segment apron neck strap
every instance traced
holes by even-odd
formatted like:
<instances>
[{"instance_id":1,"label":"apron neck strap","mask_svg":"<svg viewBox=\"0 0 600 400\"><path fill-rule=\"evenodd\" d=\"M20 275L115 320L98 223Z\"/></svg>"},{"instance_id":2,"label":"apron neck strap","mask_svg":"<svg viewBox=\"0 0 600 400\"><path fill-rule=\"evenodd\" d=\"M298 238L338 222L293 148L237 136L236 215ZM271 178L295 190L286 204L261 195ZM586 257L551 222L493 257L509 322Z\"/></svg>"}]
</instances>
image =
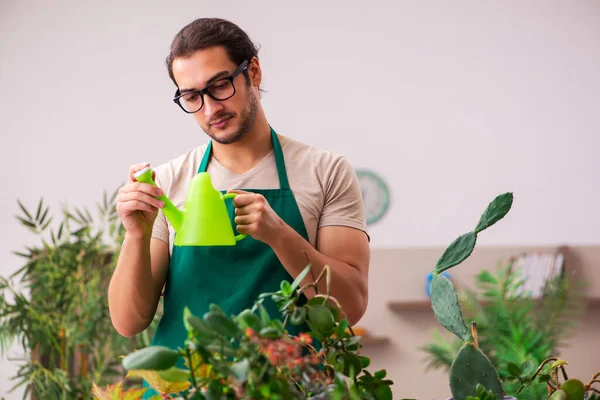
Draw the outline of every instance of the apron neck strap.
<instances>
[{"instance_id":1,"label":"apron neck strap","mask_svg":"<svg viewBox=\"0 0 600 400\"><path fill-rule=\"evenodd\" d=\"M283 153L279 139L274 129L270 127L274 153L279 180L281 190L282 189L288 190L290 189L287 175ZM198 173L206 171L210 157L212 153L212 139L208 144L203 156L201 163L198 170Z\"/></svg>"}]
</instances>

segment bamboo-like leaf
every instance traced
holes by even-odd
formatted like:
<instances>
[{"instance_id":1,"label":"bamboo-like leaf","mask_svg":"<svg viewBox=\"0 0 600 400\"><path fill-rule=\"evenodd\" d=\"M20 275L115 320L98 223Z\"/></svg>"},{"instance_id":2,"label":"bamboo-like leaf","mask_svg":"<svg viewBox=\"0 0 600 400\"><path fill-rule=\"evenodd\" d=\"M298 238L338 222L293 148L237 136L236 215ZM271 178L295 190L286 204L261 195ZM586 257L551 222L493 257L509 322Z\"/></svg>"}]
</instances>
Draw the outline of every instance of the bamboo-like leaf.
<instances>
[{"instance_id":1,"label":"bamboo-like leaf","mask_svg":"<svg viewBox=\"0 0 600 400\"><path fill-rule=\"evenodd\" d=\"M19 199L17 202L21 209L27 217L31 220L33 219L31 215L26 208Z\"/></svg>"},{"instance_id":2,"label":"bamboo-like leaf","mask_svg":"<svg viewBox=\"0 0 600 400\"><path fill-rule=\"evenodd\" d=\"M82 224L82 221L75 217L72 213L67 210L65 210L65 215L67 218L72 220L79 224Z\"/></svg>"},{"instance_id":3,"label":"bamboo-like leaf","mask_svg":"<svg viewBox=\"0 0 600 400\"><path fill-rule=\"evenodd\" d=\"M88 223L87 219L83 212L77 207L74 207L75 212L79 218L82 224Z\"/></svg>"},{"instance_id":4,"label":"bamboo-like leaf","mask_svg":"<svg viewBox=\"0 0 600 400\"><path fill-rule=\"evenodd\" d=\"M15 216L21 223L30 228L35 230L37 227L37 225L19 216Z\"/></svg>"},{"instance_id":5,"label":"bamboo-like leaf","mask_svg":"<svg viewBox=\"0 0 600 400\"><path fill-rule=\"evenodd\" d=\"M86 215L88 218L87 222L91 223L93 220L93 218L88 208L86 207L84 210L86 214Z\"/></svg>"},{"instance_id":6,"label":"bamboo-like leaf","mask_svg":"<svg viewBox=\"0 0 600 400\"><path fill-rule=\"evenodd\" d=\"M49 226L52 221L52 218L51 218L44 224L46 225L43 225L41 229L44 230Z\"/></svg>"},{"instance_id":7,"label":"bamboo-like leaf","mask_svg":"<svg viewBox=\"0 0 600 400\"><path fill-rule=\"evenodd\" d=\"M47 216L49 211L49 207L46 207L46 208L40 219L38 220L40 224L44 224L44 222Z\"/></svg>"},{"instance_id":8,"label":"bamboo-like leaf","mask_svg":"<svg viewBox=\"0 0 600 400\"><path fill-rule=\"evenodd\" d=\"M116 198L119 192L119 188L114 191L112 197L111 195L110 203L111 205L115 203ZM119 186L123 186L124 183L123 183Z\"/></svg>"},{"instance_id":9,"label":"bamboo-like leaf","mask_svg":"<svg viewBox=\"0 0 600 400\"><path fill-rule=\"evenodd\" d=\"M35 220L37 221L41 220L39 219L43 204L43 198L39 200L38 207L39 208L37 208Z\"/></svg>"},{"instance_id":10,"label":"bamboo-like leaf","mask_svg":"<svg viewBox=\"0 0 600 400\"><path fill-rule=\"evenodd\" d=\"M64 225L64 220L60 225L58 231L57 238L60 240L62 236Z\"/></svg>"}]
</instances>

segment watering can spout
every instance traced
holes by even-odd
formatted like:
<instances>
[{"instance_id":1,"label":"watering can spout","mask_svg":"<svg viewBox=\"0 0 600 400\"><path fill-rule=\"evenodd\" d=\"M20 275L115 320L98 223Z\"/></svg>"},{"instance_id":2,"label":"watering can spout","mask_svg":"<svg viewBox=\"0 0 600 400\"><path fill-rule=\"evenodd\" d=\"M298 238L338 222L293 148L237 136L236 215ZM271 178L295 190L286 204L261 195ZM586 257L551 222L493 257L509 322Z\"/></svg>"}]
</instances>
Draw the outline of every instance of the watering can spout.
<instances>
[{"instance_id":1,"label":"watering can spout","mask_svg":"<svg viewBox=\"0 0 600 400\"><path fill-rule=\"evenodd\" d=\"M184 217L184 213L180 210L169 200L167 196L163 194L163 195L156 197L164 202L164 206L162 209L165 216L169 221L173 227L176 232L180 230L183 222ZM137 181L146 183L157 186L152 177L152 171L150 167L147 167L135 173L134 176Z\"/></svg>"},{"instance_id":2,"label":"watering can spout","mask_svg":"<svg viewBox=\"0 0 600 400\"><path fill-rule=\"evenodd\" d=\"M234 198L238 193L229 193L224 195L214 188L210 176L207 172L200 172L192 180L189 187L183 210L179 210L164 194L159 197L164 203L163 212L173 227L176 233L174 242L174 246L232 246L247 236L246 234L235 235L229 215L225 204L225 200ZM148 167L135 174L135 178L139 181L151 184L156 186L152 178L152 170Z\"/></svg>"}]
</instances>

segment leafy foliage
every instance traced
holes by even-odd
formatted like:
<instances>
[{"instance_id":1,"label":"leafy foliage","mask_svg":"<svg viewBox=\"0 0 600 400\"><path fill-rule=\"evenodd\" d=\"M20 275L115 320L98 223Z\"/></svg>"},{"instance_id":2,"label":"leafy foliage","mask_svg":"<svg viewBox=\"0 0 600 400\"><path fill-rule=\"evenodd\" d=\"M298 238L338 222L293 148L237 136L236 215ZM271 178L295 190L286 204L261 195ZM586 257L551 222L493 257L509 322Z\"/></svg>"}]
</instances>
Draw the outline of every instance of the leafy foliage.
<instances>
[{"instance_id":1,"label":"leafy foliage","mask_svg":"<svg viewBox=\"0 0 600 400\"><path fill-rule=\"evenodd\" d=\"M526 283L519 270L514 268L514 264L511 260L506 265L498 264L495 273L485 270L481 272L475 277L477 290L463 289L460 296L467 323L477 321L480 348L487 354L503 379L510 376L509 365L536 365L556 352L575 325L576 319L582 312L580 293L568 277L564 275L548 282L543 293L544 302L540 302L519 293L519 288ZM428 354L426 369L441 369L448 370L462 342L456 338L447 339L435 330L431 341L422 348ZM547 398L547 391L544 384L537 384L529 387L520 394L520 399L538 399ZM506 393L513 396L518 388L515 381L510 379L505 382Z\"/></svg>"},{"instance_id":2,"label":"leafy foliage","mask_svg":"<svg viewBox=\"0 0 600 400\"><path fill-rule=\"evenodd\" d=\"M105 191L102 203L98 204L99 217L95 220L88 210L63 206L62 217L57 229L52 228L53 217L41 198L34 213L18 201L22 214L15 216L25 227L42 239L38 246L25 246L25 251L13 252L25 260L25 265L9 277L0 277L0 343L3 357L8 357L8 349L13 344L19 344L25 351L25 357L12 360L20 363L17 374L12 379L17 381L11 391L18 387L24 387L24 397L32 395L36 398L90 399L92 390L92 381L106 384L125 375L117 356L147 342L150 329L132 340L123 337L113 330L108 309L107 286L116 262L123 232L118 222L115 206L116 191L110 198Z\"/></svg>"},{"instance_id":3,"label":"leafy foliage","mask_svg":"<svg viewBox=\"0 0 600 400\"><path fill-rule=\"evenodd\" d=\"M160 346L152 346L127 354L122 363L129 371L128 376L143 376L158 394L155 399L233 399L244 398L299 399L355 399L392 400L391 382L387 379L385 369L372 373L367 370L370 364L369 358L359 355L360 337L354 334L337 300L330 295L330 271L327 265L315 282L298 287L312 266L308 265L292 284L283 280L279 291L259 295L252 308L243 311L237 315L227 316L216 303L202 316L192 315L187 308L184 313L184 323L188 332L188 338L177 351ZM290 335L286 328L287 324L301 325L306 323L311 331L296 336ZM281 313L280 319L269 315L264 306L264 301L275 301ZM303 304L298 300L308 288L313 288L317 294ZM326 279L327 293L318 294L318 285L322 279ZM178 359L184 359L184 368L177 367ZM179 383L178 388L168 385L173 383Z\"/></svg>"},{"instance_id":4,"label":"leafy foliage","mask_svg":"<svg viewBox=\"0 0 600 400\"><path fill-rule=\"evenodd\" d=\"M520 367L512 363L508 365L509 373L509 378L519 383L519 388L516 392L516 395L520 395L523 390L537 383L542 384L549 389L547 396L552 399L557 398L565 398L569 400L580 400L597 398L600 391L597 384L600 384L600 371L598 371L591 377L587 383L580 379L568 377L566 370L567 361L553 357L549 357L541 362L536 370L534 363L528 363L526 368ZM560 379L560 373L562 373L563 380Z\"/></svg>"}]
</instances>

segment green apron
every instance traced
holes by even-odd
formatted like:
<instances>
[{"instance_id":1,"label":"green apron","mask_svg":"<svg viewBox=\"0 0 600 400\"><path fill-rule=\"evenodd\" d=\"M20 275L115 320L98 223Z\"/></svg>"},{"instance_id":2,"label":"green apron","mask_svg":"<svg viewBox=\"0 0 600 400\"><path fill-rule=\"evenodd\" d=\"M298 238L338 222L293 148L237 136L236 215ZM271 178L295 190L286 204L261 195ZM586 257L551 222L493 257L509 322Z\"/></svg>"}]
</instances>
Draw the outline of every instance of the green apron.
<instances>
[{"instance_id":1,"label":"green apron","mask_svg":"<svg viewBox=\"0 0 600 400\"><path fill-rule=\"evenodd\" d=\"M193 315L201 316L208 311L210 303L218 304L227 315L238 314L245 309L251 308L261 293L278 291L282 280L293 281L292 277L283 266L269 245L248 236L233 246L173 246L164 295L164 311L152 341L152 345L162 345L172 348L183 347L188 334L183 324L183 310L187 305ZM262 194L276 213L291 227L304 238L308 240L306 229L298 206L288 181L282 149L276 133L271 127L271 133L280 189L242 189L247 191ZM281 319L281 315L273 301L269 297L263 303L272 318ZM212 142L209 142L197 173L206 171L211 154ZM296 326L287 323L286 328L290 334L295 335L309 330L307 326ZM233 227L235 214L232 200L227 202L227 207ZM150 388L143 397L147 398L157 394ZM183 362L181 358L178 366L183 368ZM306 301L305 297L300 301Z\"/></svg>"}]
</instances>

